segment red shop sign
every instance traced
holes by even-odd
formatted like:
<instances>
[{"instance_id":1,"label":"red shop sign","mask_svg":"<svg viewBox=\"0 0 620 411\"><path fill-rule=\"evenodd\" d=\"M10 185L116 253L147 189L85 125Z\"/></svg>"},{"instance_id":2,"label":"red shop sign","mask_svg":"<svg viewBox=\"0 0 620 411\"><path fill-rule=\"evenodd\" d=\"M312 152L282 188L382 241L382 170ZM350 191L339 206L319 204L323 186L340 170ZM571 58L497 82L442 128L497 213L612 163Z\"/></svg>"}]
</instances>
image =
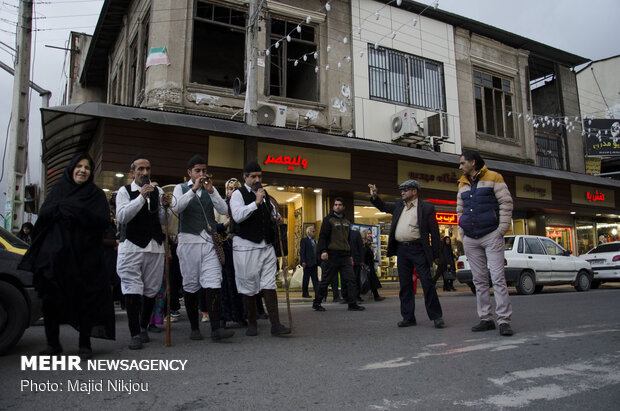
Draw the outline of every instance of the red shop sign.
<instances>
[{"instance_id":1,"label":"red shop sign","mask_svg":"<svg viewBox=\"0 0 620 411\"><path fill-rule=\"evenodd\" d=\"M307 159L302 159L299 154L296 158L294 157L282 156L274 157L268 154L266 159L264 162L265 165L270 164L279 164L288 165L288 170L294 170L294 167L300 165L304 169L307 167L308 163Z\"/></svg>"},{"instance_id":2,"label":"red shop sign","mask_svg":"<svg viewBox=\"0 0 620 411\"><path fill-rule=\"evenodd\" d=\"M436 219L438 223L438 224L453 225L457 225L458 223L458 215L455 213L451 213L437 212L436 215Z\"/></svg>"}]
</instances>

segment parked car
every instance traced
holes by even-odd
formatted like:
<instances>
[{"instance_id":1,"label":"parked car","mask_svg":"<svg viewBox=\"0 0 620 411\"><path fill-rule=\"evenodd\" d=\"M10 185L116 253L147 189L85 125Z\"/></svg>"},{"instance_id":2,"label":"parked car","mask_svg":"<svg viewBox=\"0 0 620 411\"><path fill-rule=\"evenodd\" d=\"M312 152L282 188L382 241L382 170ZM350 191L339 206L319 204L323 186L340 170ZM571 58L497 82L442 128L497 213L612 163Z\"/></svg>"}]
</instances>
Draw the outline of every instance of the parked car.
<instances>
[{"instance_id":1,"label":"parked car","mask_svg":"<svg viewBox=\"0 0 620 411\"><path fill-rule=\"evenodd\" d=\"M18 270L17 267L23 255L0 248L0 356L6 352L17 343L22 336L26 328L33 324L42 316L41 307L41 301L33 287L33 273L26 271Z\"/></svg>"},{"instance_id":2,"label":"parked car","mask_svg":"<svg viewBox=\"0 0 620 411\"><path fill-rule=\"evenodd\" d=\"M588 262L572 255L551 239L546 237L529 235L513 235L504 237L505 243L504 261L506 278L508 286L515 286L518 293L524 295L530 295L543 289L544 285L572 284L577 291L586 291L590 289L593 276L592 268ZM468 285L475 294L475 288L473 284L471 269L466 256L461 256L457 261L457 280Z\"/></svg>"},{"instance_id":3,"label":"parked car","mask_svg":"<svg viewBox=\"0 0 620 411\"><path fill-rule=\"evenodd\" d=\"M7 250L21 255L25 254L29 246L27 243L20 239L15 235L5 229L0 227L0 249Z\"/></svg>"},{"instance_id":4,"label":"parked car","mask_svg":"<svg viewBox=\"0 0 620 411\"><path fill-rule=\"evenodd\" d=\"M598 288L601 283L612 281L620 281L620 241L617 242L603 243L579 257L591 264L594 274L592 284L592 288Z\"/></svg>"}]
</instances>

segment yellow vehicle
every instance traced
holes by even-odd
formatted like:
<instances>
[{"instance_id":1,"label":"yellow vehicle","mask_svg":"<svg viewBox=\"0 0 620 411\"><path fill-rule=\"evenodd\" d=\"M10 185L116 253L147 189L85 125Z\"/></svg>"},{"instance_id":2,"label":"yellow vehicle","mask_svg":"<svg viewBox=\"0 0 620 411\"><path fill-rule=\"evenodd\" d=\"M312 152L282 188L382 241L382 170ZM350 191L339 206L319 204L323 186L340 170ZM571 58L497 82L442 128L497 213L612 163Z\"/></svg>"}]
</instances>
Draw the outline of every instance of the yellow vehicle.
<instances>
[{"instance_id":1,"label":"yellow vehicle","mask_svg":"<svg viewBox=\"0 0 620 411\"><path fill-rule=\"evenodd\" d=\"M0 227L0 248L17 254L24 255L28 249L29 245L10 232Z\"/></svg>"}]
</instances>

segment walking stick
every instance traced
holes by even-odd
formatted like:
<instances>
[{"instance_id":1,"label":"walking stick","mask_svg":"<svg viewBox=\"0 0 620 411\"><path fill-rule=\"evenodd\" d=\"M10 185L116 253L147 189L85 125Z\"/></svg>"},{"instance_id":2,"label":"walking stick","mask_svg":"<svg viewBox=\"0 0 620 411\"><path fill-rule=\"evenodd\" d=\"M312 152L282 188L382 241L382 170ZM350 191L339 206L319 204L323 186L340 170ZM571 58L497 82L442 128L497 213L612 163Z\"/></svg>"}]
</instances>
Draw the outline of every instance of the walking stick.
<instances>
[{"instance_id":1,"label":"walking stick","mask_svg":"<svg viewBox=\"0 0 620 411\"><path fill-rule=\"evenodd\" d=\"M282 256L282 266L285 284L285 293L286 297L287 311L289 322L289 328L293 331L293 325L292 314L290 304L289 288L288 271L287 259L285 258L282 238L281 231L281 224L279 221L277 224L277 234L279 239L279 243ZM279 209L279 205L273 197L269 196L273 206L278 210Z\"/></svg>"},{"instance_id":2,"label":"walking stick","mask_svg":"<svg viewBox=\"0 0 620 411\"><path fill-rule=\"evenodd\" d=\"M169 248L168 225L168 206L164 207L165 213L164 219L165 237L165 250L164 273L166 289L166 310L167 314L166 319L166 346L169 347L171 346L171 333L170 310L170 290L169 267Z\"/></svg>"}]
</instances>

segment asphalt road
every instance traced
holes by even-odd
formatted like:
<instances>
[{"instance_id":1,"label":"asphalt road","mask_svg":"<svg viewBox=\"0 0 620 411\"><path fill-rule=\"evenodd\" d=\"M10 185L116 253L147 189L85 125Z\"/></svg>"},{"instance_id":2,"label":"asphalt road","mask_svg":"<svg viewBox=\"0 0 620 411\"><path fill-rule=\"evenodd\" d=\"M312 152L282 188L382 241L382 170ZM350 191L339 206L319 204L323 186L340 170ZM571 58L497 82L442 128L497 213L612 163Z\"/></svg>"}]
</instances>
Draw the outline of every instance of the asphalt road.
<instances>
[{"instance_id":1,"label":"asphalt road","mask_svg":"<svg viewBox=\"0 0 620 411\"><path fill-rule=\"evenodd\" d=\"M617 410L620 397L620 286L603 286L600 290L578 293L571 287L547 287L543 293L530 296L512 295L514 337L502 337L495 331L472 333L469 328L476 323L475 297L465 291L440 295L447 329L435 329L425 315L422 297L416 297L418 326L403 329L395 326L399 318L398 298L391 291L384 302L367 302L365 312L348 312L345 305L326 303L327 313L312 312L309 302L293 304L294 335L282 338L270 337L268 321L259 321L259 336L246 338L243 329L236 329L236 335L227 342L190 341L188 321L173 323L172 347L166 347L164 334L151 334L153 341L142 350L132 351L126 348L128 336L125 314L117 311L117 342L92 340L96 360L187 360L182 371L129 370L125 371L88 370L83 362L83 370L51 371L21 370L20 360L44 348L43 327L30 327L15 351L0 358L0 409L24 409L221 410L469 410L504 409L568 410ZM77 332L63 325L61 336L66 355L77 354ZM97 389L100 381L102 390L90 393L71 391L76 380ZM286 321L285 305L281 304L281 318ZM145 390L127 393L128 386ZM208 324L203 324L203 334L208 336ZM126 384L108 386L119 379Z\"/></svg>"}]
</instances>

